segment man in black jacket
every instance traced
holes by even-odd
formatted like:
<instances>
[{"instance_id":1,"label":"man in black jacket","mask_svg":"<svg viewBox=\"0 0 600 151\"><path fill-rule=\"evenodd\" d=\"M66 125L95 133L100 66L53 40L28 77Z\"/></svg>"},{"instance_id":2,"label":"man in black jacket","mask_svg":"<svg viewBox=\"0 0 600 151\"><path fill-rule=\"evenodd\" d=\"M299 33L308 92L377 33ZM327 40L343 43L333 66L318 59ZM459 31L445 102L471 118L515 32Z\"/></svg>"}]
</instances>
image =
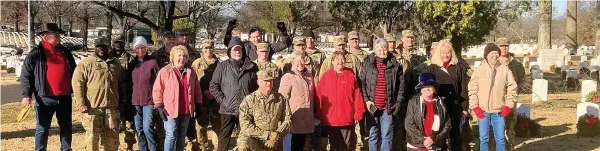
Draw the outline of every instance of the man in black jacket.
<instances>
[{"instance_id":1,"label":"man in black jacket","mask_svg":"<svg viewBox=\"0 0 600 151\"><path fill-rule=\"evenodd\" d=\"M257 53L256 44L263 42L262 38L263 32L260 28L254 27L249 30L250 36L250 41L245 41L242 46L244 49L246 54L250 59L252 61L257 59ZM280 32L280 41L276 43L270 44L269 60L272 60L272 55L283 50L287 48L291 45L292 41L287 33L287 29L282 21L277 24L277 27ZM237 23L236 19L229 21L224 40L224 44L229 44L232 37L232 32L235 27Z\"/></svg>"},{"instance_id":2,"label":"man in black jacket","mask_svg":"<svg viewBox=\"0 0 600 151\"><path fill-rule=\"evenodd\" d=\"M29 52L23 63L20 79L21 90L21 94L23 98L22 103L25 105L31 105L32 99L32 94L35 99L35 109L37 122L35 136L35 150L47 151L47 144L52 117L56 111L56 117L60 128L60 134L61 150L71 150L72 130L72 100L71 95L73 92L71 85L71 80L76 64L71 52L60 44L60 34L64 32L55 23L48 23L43 26L43 31L37 34L42 36L42 40L40 44Z\"/></svg>"},{"instance_id":3,"label":"man in black jacket","mask_svg":"<svg viewBox=\"0 0 600 151\"><path fill-rule=\"evenodd\" d=\"M392 150L393 145L394 127L404 125L394 125L396 117L400 111L400 103L405 100L403 96L404 90L404 78L402 70L402 66L387 49L388 45L387 41L383 39L377 39L374 43L375 52L366 57L362 65L359 76L362 91L367 109L371 112L369 116L366 117L367 125L369 128L369 150ZM381 148L378 148L378 140L381 140Z\"/></svg>"},{"instance_id":4,"label":"man in black jacket","mask_svg":"<svg viewBox=\"0 0 600 151\"><path fill-rule=\"evenodd\" d=\"M232 38L228 45L228 56L231 58L218 64L213 74L209 89L211 94L212 94L220 105L219 113L221 114L221 129L219 133L218 150L221 151L225 151L230 148L229 143L234 129L238 124L238 118L239 106L244 97L258 89L256 72L258 72L258 68L256 64L251 61L248 57L246 57L242 41L238 38Z\"/></svg>"}]
</instances>

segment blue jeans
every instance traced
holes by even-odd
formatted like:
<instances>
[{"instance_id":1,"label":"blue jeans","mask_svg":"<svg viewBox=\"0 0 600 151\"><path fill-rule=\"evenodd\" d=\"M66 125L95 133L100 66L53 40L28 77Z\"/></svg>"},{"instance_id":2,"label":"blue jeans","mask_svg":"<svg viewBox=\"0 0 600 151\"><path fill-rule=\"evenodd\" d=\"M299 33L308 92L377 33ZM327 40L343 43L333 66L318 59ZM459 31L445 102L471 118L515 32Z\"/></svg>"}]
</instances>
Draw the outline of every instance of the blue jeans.
<instances>
[{"instance_id":1,"label":"blue jeans","mask_svg":"<svg viewBox=\"0 0 600 151\"><path fill-rule=\"evenodd\" d=\"M187 131L187 129L190 119L190 115L180 115L176 118L170 118L165 122L164 123L165 135L164 150L167 151L183 151L185 148L185 139Z\"/></svg>"},{"instance_id":2,"label":"blue jeans","mask_svg":"<svg viewBox=\"0 0 600 151\"><path fill-rule=\"evenodd\" d=\"M489 135L489 130L491 124L493 130L495 142L496 144L496 151L505 151L506 149L504 135L505 137L505 118L499 115L499 112L494 113L490 113L484 112L485 118L483 119L479 119L478 121L480 144L480 150L482 151L486 151L490 148L488 147Z\"/></svg>"},{"instance_id":3,"label":"blue jeans","mask_svg":"<svg viewBox=\"0 0 600 151\"><path fill-rule=\"evenodd\" d=\"M368 139L369 151L392 151L392 141L394 133L393 117L389 114L382 110L378 110L372 115L367 117L367 123L369 127L369 135ZM381 145L378 150L378 143L381 139Z\"/></svg>"},{"instance_id":4,"label":"blue jeans","mask_svg":"<svg viewBox=\"0 0 600 151\"><path fill-rule=\"evenodd\" d=\"M72 99L70 95L64 95L62 96L54 96L42 97L36 96L35 101L36 122L35 143L35 151L46 151L50 127L52 122L52 117L56 111L56 119L57 119L60 131L60 135L61 151L71 151L72 131Z\"/></svg>"},{"instance_id":5,"label":"blue jeans","mask_svg":"<svg viewBox=\"0 0 600 151\"><path fill-rule=\"evenodd\" d=\"M134 106L136 111L134 116L134 120L135 126L137 133L138 146L140 151L145 151L149 150L152 151L156 151L157 149L157 143L155 139L156 135L154 128L154 124L153 119L154 112L153 105L149 105L145 106Z\"/></svg>"}]
</instances>

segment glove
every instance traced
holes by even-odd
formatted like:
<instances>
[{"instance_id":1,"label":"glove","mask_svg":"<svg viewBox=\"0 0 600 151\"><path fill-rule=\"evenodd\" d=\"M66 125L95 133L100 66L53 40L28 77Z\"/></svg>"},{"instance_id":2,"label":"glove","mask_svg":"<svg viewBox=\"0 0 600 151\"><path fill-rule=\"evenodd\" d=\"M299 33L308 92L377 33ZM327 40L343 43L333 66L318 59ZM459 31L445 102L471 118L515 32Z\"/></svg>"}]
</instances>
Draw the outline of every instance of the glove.
<instances>
[{"instance_id":1,"label":"glove","mask_svg":"<svg viewBox=\"0 0 600 151\"><path fill-rule=\"evenodd\" d=\"M230 31L234 29L236 27L237 21L236 19L232 19L234 20L230 20L228 23L227 30Z\"/></svg>"},{"instance_id":2,"label":"glove","mask_svg":"<svg viewBox=\"0 0 600 151\"><path fill-rule=\"evenodd\" d=\"M507 106L503 106L503 108L501 110L500 115L503 117L505 117L509 115L511 111L511 108Z\"/></svg>"},{"instance_id":3,"label":"glove","mask_svg":"<svg viewBox=\"0 0 600 151\"><path fill-rule=\"evenodd\" d=\"M284 22L278 22L277 25L278 30L283 33L287 32L287 29Z\"/></svg>"},{"instance_id":4,"label":"glove","mask_svg":"<svg viewBox=\"0 0 600 151\"><path fill-rule=\"evenodd\" d=\"M474 108L473 110L479 119L484 119L485 117L483 110L479 107Z\"/></svg>"},{"instance_id":5,"label":"glove","mask_svg":"<svg viewBox=\"0 0 600 151\"><path fill-rule=\"evenodd\" d=\"M269 138L268 140L265 144L265 145L267 148L271 148L275 147L276 144L279 138L279 134L276 132L270 132Z\"/></svg>"},{"instance_id":6,"label":"glove","mask_svg":"<svg viewBox=\"0 0 600 151\"><path fill-rule=\"evenodd\" d=\"M162 107L159 108L157 108L156 111L156 113L157 111L160 117L163 121L167 121L168 119L168 112Z\"/></svg>"}]
</instances>

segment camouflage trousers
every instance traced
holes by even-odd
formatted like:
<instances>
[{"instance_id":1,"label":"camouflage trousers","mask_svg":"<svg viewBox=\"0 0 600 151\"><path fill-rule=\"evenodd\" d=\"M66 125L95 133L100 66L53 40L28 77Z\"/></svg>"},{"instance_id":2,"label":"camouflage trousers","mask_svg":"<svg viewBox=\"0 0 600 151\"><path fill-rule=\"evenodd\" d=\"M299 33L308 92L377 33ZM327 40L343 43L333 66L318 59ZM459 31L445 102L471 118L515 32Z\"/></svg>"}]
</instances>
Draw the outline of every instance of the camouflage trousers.
<instances>
[{"instance_id":1,"label":"camouflage trousers","mask_svg":"<svg viewBox=\"0 0 600 151\"><path fill-rule=\"evenodd\" d=\"M237 146L245 145L249 151L282 151L283 149L283 139L279 140L273 148L268 148L264 145L267 141L268 140L264 140L257 138L256 138L240 135L237 140Z\"/></svg>"},{"instance_id":2,"label":"camouflage trousers","mask_svg":"<svg viewBox=\"0 0 600 151\"><path fill-rule=\"evenodd\" d=\"M119 119L120 117L118 109L90 109L87 114L84 122L83 122L86 133L85 145L85 150L90 151L99 151L99 142L103 146L105 151L117 151L119 147Z\"/></svg>"},{"instance_id":3,"label":"camouflage trousers","mask_svg":"<svg viewBox=\"0 0 600 151\"><path fill-rule=\"evenodd\" d=\"M196 110L198 116L196 118L197 121L195 125L195 130L197 142L201 145L201 149L204 150L208 150L209 143L208 141L210 136L211 143L215 149L218 145L218 137L219 131L221 128L220 118L220 114L218 112L218 107L214 110L209 110L205 108L201 108ZM209 126L211 126L210 128L209 130ZM211 135L208 134L210 133Z\"/></svg>"},{"instance_id":4,"label":"camouflage trousers","mask_svg":"<svg viewBox=\"0 0 600 151\"><path fill-rule=\"evenodd\" d=\"M505 133L506 149L510 151L510 150L514 150L515 145L516 141L516 135L514 129L515 124L516 126L517 118L517 114L518 116L516 109L512 109L510 114L506 117L505 118ZM469 123L471 127L473 134L473 142L471 143L472 149L473 150L479 150L479 146L480 142L479 137L478 122L477 124L478 120L476 117L475 113L471 113L471 116L474 117ZM494 142L494 139L489 139L489 146L493 146ZM493 131L488 134L493 135ZM491 135L490 138L494 138ZM492 131L492 129L489 130Z\"/></svg>"},{"instance_id":5,"label":"camouflage trousers","mask_svg":"<svg viewBox=\"0 0 600 151\"><path fill-rule=\"evenodd\" d=\"M122 120L120 123L121 128L120 129L122 133L124 136L122 140L119 142L122 144L126 144L126 146L124 146L124 149L128 150L132 150L133 149L133 145L136 143L135 130L135 125L132 121Z\"/></svg>"}]
</instances>

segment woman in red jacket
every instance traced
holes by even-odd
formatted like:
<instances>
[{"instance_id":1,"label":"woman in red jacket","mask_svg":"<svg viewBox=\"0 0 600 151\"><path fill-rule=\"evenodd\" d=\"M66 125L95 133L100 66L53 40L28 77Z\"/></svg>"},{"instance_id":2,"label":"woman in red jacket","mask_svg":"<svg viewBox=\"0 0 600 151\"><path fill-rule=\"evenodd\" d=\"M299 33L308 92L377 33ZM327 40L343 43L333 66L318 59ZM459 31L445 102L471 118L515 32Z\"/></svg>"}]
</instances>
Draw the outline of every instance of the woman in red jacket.
<instances>
[{"instance_id":1,"label":"woman in red jacket","mask_svg":"<svg viewBox=\"0 0 600 151\"><path fill-rule=\"evenodd\" d=\"M356 122L362 119L364 111L365 112L363 99L357 80L355 73L349 68L344 67L345 59L344 52L335 51L332 56L333 59L332 64L333 67L324 73L321 78L317 90L318 98L316 102L317 115L323 123L329 136L330 150L333 151L340 151L355 150L356 142L356 135L354 131Z\"/></svg>"}]
</instances>

